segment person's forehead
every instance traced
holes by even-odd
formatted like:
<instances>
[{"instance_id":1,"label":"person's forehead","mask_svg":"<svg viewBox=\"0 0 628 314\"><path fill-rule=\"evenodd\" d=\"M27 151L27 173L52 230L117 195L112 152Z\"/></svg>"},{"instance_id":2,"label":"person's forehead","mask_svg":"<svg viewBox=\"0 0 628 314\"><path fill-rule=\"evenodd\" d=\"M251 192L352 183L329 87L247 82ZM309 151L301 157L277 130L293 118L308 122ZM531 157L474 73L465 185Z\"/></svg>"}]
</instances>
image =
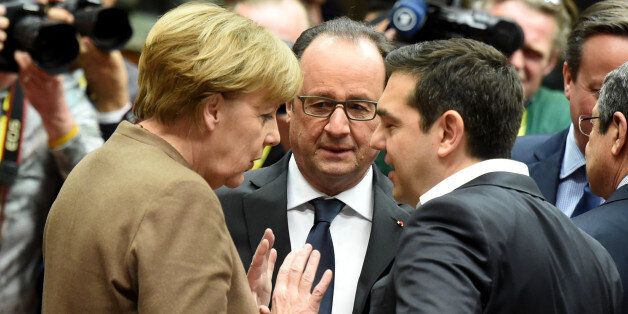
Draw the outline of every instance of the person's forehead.
<instances>
[{"instance_id":1,"label":"person's forehead","mask_svg":"<svg viewBox=\"0 0 628 314\"><path fill-rule=\"evenodd\" d=\"M552 16L537 9L529 5L522 1L516 0L510 0L495 4L489 9L489 13L499 16L510 18L520 25L524 33L526 45L533 46L543 45L550 49L552 48L555 37L558 33L558 27L556 19Z\"/></svg>"},{"instance_id":2,"label":"person's forehead","mask_svg":"<svg viewBox=\"0 0 628 314\"><path fill-rule=\"evenodd\" d=\"M417 80L412 75L398 72L392 74L387 84L384 92L379 102L378 106L382 111L386 111L389 115L394 115L394 112L406 106L411 107L409 102L413 100L411 96L416 88Z\"/></svg>"},{"instance_id":3,"label":"person's forehead","mask_svg":"<svg viewBox=\"0 0 628 314\"><path fill-rule=\"evenodd\" d=\"M356 94L355 96L362 94L373 94L365 95L374 100L378 98L383 90L385 78L385 68L383 58L374 44L365 39L355 42L345 39L326 36L314 40L305 50L300 62L304 73L304 80L303 91L308 92L314 89L320 92L328 91L332 93L324 96L338 97L344 95L333 95L338 89L342 89L343 93Z\"/></svg>"},{"instance_id":4,"label":"person's forehead","mask_svg":"<svg viewBox=\"0 0 628 314\"><path fill-rule=\"evenodd\" d=\"M608 73L628 60L628 36L619 36L607 34L599 34L590 37L582 44L582 55L578 72L578 80L582 79L586 84L600 88L604 78Z\"/></svg>"},{"instance_id":5,"label":"person's forehead","mask_svg":"<svg viewBox=\"0 0 628 314\"><path fill-rule=\"evenodd\" d=\"M383 63L383 58L376 44L376 43L365 37L360 37L356 39L351 39L331 34L321 34L315 37L304 50L301 59L302 61L307 57L317 56L323 53L329 52L328 54L335 55L337 50L344 51L342 55L351 55L355 56L362 55L367 55L373 58L381 59Z\"/></svg>"}]
</instances>

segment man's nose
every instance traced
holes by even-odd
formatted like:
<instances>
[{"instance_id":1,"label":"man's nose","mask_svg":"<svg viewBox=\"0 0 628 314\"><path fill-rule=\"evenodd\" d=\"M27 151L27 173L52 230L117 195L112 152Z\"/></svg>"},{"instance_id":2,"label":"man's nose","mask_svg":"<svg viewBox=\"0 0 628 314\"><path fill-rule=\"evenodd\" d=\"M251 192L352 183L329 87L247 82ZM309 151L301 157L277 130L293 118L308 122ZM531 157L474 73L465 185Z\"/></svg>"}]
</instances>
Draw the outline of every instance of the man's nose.
<instances>
[{"instance_id":1,"label":"man's nose","mask_svg":"<svg viewBox=\"0 0 628 314\"><path fill-rule=\"evenodd\" d=\"M342 106L338 105L332 113L326 126L325 127L325 131L335 136L342 136L350 133L350 122Z\"/></svg>"},{"instance_id":2,"label":"man's nose","mask_svg":"<svg viewBox=\"0 0 628 314\"><path fill-rule=\"evenodd\" d=\"M521 49L517 50L509 57L509 61L515 68L518 71L522 70L524 66L524 57L523 52Z\"/></svg>"}]
</instances>

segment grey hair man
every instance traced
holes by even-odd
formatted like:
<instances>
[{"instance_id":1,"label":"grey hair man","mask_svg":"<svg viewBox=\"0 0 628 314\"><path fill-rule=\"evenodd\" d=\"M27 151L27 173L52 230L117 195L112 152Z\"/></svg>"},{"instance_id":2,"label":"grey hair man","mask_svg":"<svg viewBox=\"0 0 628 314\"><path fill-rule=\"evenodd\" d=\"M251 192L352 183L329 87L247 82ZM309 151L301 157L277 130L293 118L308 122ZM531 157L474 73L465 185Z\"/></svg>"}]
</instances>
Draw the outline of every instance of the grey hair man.
<instances>
[{"instance_id":1,"label":"grey hair man","mask_svg":"<svg viewBox=\"0 0 628 314\"><path fill-rule=\"evenodd\" d=\"M625 240L628 235L628 180L628 61L606 76L598 101L590 116L584 115L579 118L581 130L588 134L589 140L586 146L586 164L591 190L607 200L603 205L573 219L575 224L599 241L609 252L617 265L624 287L628 286L628 252L625 245ZM628 313L628 289L625 288L623 298L623 313Z\"/></svg>"}]
</instances>

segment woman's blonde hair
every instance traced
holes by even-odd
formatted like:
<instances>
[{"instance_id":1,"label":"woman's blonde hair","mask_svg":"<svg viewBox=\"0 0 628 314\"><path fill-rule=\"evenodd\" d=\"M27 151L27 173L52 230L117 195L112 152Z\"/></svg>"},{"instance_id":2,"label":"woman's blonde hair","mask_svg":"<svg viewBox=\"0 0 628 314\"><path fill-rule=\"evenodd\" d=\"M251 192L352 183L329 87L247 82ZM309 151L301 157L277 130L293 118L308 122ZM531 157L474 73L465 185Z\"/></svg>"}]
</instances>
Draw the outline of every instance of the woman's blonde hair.
<instances>
[{"instance_id":1,"label":"woman's blonde hair","mask_svg":"<svg viewBox=\"0 0 628 314\"><path fill-rule=\"evenodd\" d=\"M169 124L180 118L186 118L199 123L205 98L216 93L222 93L227 96L260 91L265 91L266 101L281 103L296 97L303 80L298 62L287 45L262 27L250 20L212 4L194 3L186 3L168 12L159 19L149 33L139 61L139 93L133 111L140 120L155 118L161 123Z\"/></svg>"}]
</instances>

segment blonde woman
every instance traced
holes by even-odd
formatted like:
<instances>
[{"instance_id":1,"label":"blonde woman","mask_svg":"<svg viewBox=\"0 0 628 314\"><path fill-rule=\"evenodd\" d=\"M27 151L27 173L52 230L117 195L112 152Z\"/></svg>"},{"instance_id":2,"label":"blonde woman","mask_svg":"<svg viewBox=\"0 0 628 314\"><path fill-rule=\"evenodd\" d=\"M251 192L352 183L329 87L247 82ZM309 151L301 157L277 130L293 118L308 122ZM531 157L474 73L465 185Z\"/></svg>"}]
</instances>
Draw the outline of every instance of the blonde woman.
<instances>
[{"instance_id":1,"label":"blonde woman","mask_svg":"<svg viewBox=\"0 0 628 314\"><path fill-rule=\"evenodd\" d=\"M264 146L278 144L279 138L275 117L277 105L295 97L302 83L302 76L297 60L284 43L253 22L216 6L205 4L185 4L165 14L150 31L139 64L139 95L133 111L141 121L136 125L123 122L105 145L85 158L68 177L48 217L44 238L45 274L43 311L56 313L147 312L180 313L251 313L266 309L270 299L270 278L277 252L271 250L274 238L270 229L266 232L247 277L227 229L219 202L212 189L225 185L235 188L243 179L243 174L260 155ZM285 262L279 273L274 301L274 311L316 311L331 274L309 294L319 255L307 247Z\"/></svg>"}]
</instances>

